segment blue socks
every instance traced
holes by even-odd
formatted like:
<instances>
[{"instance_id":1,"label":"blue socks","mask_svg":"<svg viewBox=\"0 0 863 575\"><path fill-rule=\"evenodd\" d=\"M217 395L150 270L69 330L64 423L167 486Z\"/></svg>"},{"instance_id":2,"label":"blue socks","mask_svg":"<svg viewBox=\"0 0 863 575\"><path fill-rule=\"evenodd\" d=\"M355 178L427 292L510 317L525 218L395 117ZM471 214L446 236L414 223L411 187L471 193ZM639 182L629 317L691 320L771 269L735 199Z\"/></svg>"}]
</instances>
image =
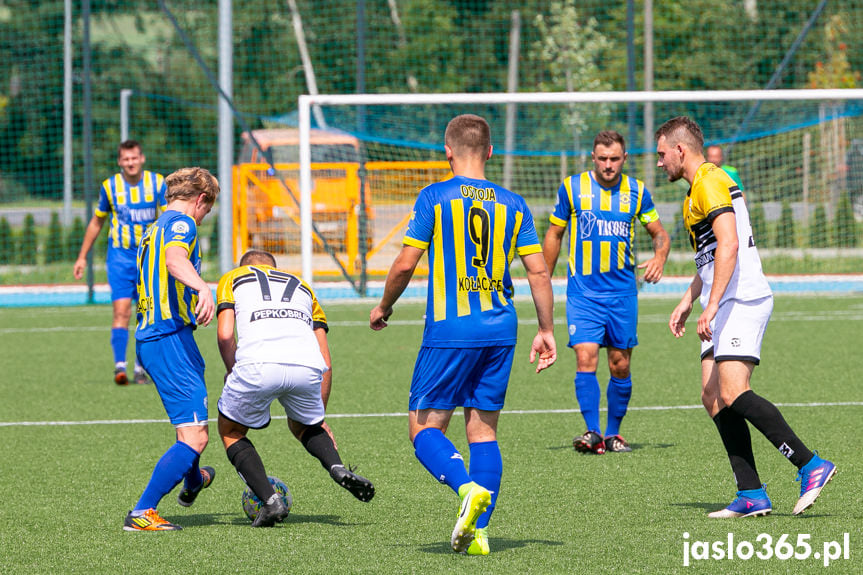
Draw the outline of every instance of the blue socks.
<instances>
[{"instance_id":1,"label":"blue socks","mask_svg":"<svg viewBox=\"0 0 863 575\"><path fill-rule=\"evenodd\" d=\"M161 499L175 487L193 468L197 469L197 462L199 458L199 454L187 444L178 441L165 452L156 465L149 482L133 511L142 511L148 509L156 509ZM200 478L200 470L197 474Z\"/></svg>"},{"instance_id":2,"label":"blue socks","mask_svg":"<svg viewBox=\"0 0 863 575\"><path fill-rule=\"evenodd\" d=\"M415 454L417 458L429 472L439 481L446 484L457 494L459 486L472 481L465 467L463 457L448 438L439 429L427 428L418 433L414 439Z\"/></svg>"},{"instance_id":3,"label":"blue socks","mask_svg":"<svg viewBox=\"0 0 863 575\"><path fill-rule=\"evenodd\" d=\"M608 417L606 431L604 436L607 437L619 434L620 426L621 422L627 411L628 404L632 393L632 383L631 376L624 379L619 379L612 376L609 381L607 391Z\"/></svg>"},{"instance_id":4,"label":"blue socks","mask_svg":"<svg viewBox=\"0 0 863 575\"><path fill-rule=\"evenodd\" d=\"M126 360L128 340L129 336L127 328L112 328L111 333L111 345L114 357L114 363L116 364L121 362L125 364Z\"/></svg>"},{"instance_id":5,"label":"blue socks","mask_svg":"<svg viewBox=\"0 0 863 575\"><path fill-rule=\"evenodd\" d=\"M487 528L491 516L494 509L500 488L502 473L502 459L497 440L496 441L470 443L470 478L475 482L491 492L492 496L491 503L484 513L477 519L476 528Z\"/></svg>"},{"instance_id":6,"label":"blue socks","mask_svg":"<svg viewBox=\"0 0 863 575\"><path fill-rule=\"evenodd\" d=\"M582 414L588 430L600 433L599 404L600 404L600 390L596 372L577 372L575 379L575 394Z\"/></svg>"}]
</instances>

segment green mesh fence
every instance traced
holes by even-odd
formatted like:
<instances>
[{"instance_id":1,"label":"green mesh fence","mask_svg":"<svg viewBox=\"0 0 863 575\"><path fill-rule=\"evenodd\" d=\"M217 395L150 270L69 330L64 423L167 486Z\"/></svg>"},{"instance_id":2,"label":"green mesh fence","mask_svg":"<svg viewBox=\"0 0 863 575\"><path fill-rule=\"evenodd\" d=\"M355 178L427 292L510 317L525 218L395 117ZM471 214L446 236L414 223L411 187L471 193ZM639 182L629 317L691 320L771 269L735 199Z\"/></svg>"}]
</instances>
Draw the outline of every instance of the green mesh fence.
<instances>
[{"instance_id":1,"label":"green mesh fence","mask_svg":"<svg viewBox=\"0 0 863 575\"><path fill-rule=\"evenodd\" d=\"M64 209L63 80L64 1L7 0L0 5L0 284L73 283L72 269L86 224L85 191L95 202L100 181L117 172L121 90L130 90L128 135L142 143L148 169L165 174L188 164L217 169L217 95L157 1L91 0L92 98L93 140L90 151L82 147L82 2L72 2L73 100L71 209ZM628 66L627 2L602 0L521 1L499 0L366 0L364 26L358 26L359 2L297 0L294 14L290 2L243 1L233 3L233 89L235 106L252 129L294 128L297 96L308 92L311 73L321 93L354 93L362 83L366 92L499 92L508 90L508 65L514 22L518 22L518 92L645 89L645 8L642 0L632 3L632 76ZM733 104L655 106L657 124L671 115L690 113L704 125L708 141L726 146L726 161L738 168L746 190L768 272L848 272L861 270L860 242L863 211L863 140L859 102L765 105L745 123L754 102ZM653 90L799 89L860 87L863 54L863 0L759 2L755 0L653 0ZM644 105L519 106L509 183L529 198L540 216L549 208L562 174L588 168L590 143L597 129L614 128L627 136L631 154L626 172L655 183L656 200L669 205L667 228L674 230L680 192L652 173L652 151L644 147ZM324 109L327 125L353 134L369 161L440 162L440 140L447 116L465 109L367 109L360 115L356 109ZM165 2L210 69L217 70L218 2ZM219 277L214 217L205 226L206 279ZM477 109L492 120L496 150L503 152L504 107ZM410 193L437 172L414 172L388 179ZM105 235L104 229L93 251L96 282L104 282ZM83 190L85 155L92 155L93 189ZM290 254L296 247L278 235L268 242ZM490 166L490 177L503 179L502 153ZM296 30L301 29L311 66L304 66ZM239 163L244 141L238 127L235 145ZM347 250L346 241L334 241L333 250Z\"/></svg>"}]
</instances>

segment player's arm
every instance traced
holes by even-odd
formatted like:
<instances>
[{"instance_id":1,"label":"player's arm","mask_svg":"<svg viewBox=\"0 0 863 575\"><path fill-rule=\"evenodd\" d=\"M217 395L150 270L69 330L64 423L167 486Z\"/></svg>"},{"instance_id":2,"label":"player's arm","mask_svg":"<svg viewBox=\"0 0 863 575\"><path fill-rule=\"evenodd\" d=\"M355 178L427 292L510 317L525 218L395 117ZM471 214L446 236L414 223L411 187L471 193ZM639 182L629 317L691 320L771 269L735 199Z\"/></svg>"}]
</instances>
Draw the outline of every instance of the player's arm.
<instances>
[{"instance_id":1,"label":"player's arm","mask_svg":"<svg viewBox=\"0 0 863 575\"><path fill-rule=\"evenodd\" d=\"M560 252L563 238L566 228L552 223L550 223L544 238L542 249L543 256L548 270L549 276L553 276L554 271Z\"/></svg>"},{"instance_id":2,"label":"player's arm","mask_svg":"<svg viewBox=\"0 0 863 575\"><path fill-rule=\"evenodd\" d=\"M533 363L538 354L537 373L551 366L556 360L556 345L553 332L553 293L549 274L543 254L537 253L523 255L521 259L527 272L527 276L536 310L539 327L538 332L533 341L530 354L530 362Z\"/></svg>"},{"instance_id":3,"label":"player's arm","mask_svg":"<svg viewBox=\"0 0 863 575\"><path fill-rule=\"evenodd\" d=\"M669 327L673 335L678 338L682 337L685 333L685 323L691 312L693 303L700 295L702 290L703 284L700 276L696 274L680 301L671 314L669 322Z\"/></svg>"},{"instance_id":4,"label":"player's arm","mask_svg":"<svg viewBox=\"0 0 863 575\"><path fill-rule=\"evenodd\" d=\"M86 267L86 258L99 235L105 223L107 216L101 216L94 214L87 226L77 260L74 264L73 269L73 274L75 278L80 280Z\"/></svg>"},{"instance_id":5,"label":"player's arm","mask_svg":"<svg viewBox=\"0 0 863 575\"><path fill-rule=\"evenodd\" d=\"M714 254L714 276L708 303L698 321L698 333L702 341L710 341L712 337L712 331L710 325L718 310L719 304L727 288L737 263L738 241L735 215L733 211L726 211L716 216L712 222L712 230L717 242Z\"/></svg>"},{"instance_id":6,"label":"player's arm","mask_svg":"<svg viewBox=\"0 0 863 575\"><path fill-rule=\"evenodd\" d=\"M234 367L237 347L235 336L235 312L233 308L224 307L219 310L217 321L217 339L219 351L226 369L226 373L230 373Z\"/></svg>"},{"instance_id":7,"label":"player's arm","mask_svg":"<svg viewBox=\"0 0 863 575\"><path fill-rule=\"evenodd\" d=\"M198 274L188 257L188 253L185 248L177 245L169 245L165 250L165 260L168 273L178 281L190 288L195 289L198 293L198 301L195 312L198 323L205 326L212 320L215 310L215 305L213 297L208 285Z\"/></svg>"},{"instance_id":8,"label":"player's arm","mask_svg":"<svg viewBox=\"0 0 863 575\"><path fill-rule=\"evenodd\" d=\"M389 271L386 280L383 294L380 303L370 312L370 327L374 330L380 330L386 327L386 321L392 314L392 307L406 288L412 276L417 265L425 250L409 245L403 245L401 250Z\"/></svg>"},{"instance_id":9,"label":"player's arm","mask_svg":"<svg viewBox=\"0 0 863 575\"><path fill-rule=\"evenodd\" d=\"M660 280L663 274L664 266L670 251L670 239L668 234L659 220L655 220L646 224L645 229L651 235L654 252L654 257L638 265L638 269L644 269L644 281L651 283L655 283Z\"/></svg>"}]
</instances>

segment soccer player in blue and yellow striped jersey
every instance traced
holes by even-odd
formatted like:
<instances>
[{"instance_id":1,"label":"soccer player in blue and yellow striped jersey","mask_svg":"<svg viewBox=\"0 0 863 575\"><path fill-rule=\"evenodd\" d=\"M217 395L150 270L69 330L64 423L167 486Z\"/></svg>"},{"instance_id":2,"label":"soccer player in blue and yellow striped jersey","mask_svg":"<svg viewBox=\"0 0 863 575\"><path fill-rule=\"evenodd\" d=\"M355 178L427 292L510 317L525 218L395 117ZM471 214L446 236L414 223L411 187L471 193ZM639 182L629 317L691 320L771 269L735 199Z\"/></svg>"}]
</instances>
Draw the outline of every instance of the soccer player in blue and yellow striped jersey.
<instances>
[{"instance_id":1,"label":"soccer player in blue and yellow striped jersey","mask_svg":"<svg viewBox=\"0 0 863 575\"><path fill-rule=\"evenodd\" d=\"M560 186L543 247L546 262L551 274L556 266L565 230L569 227L567 303L568 345L574 349L577 360L575 394L587 428L586 432L573 440L574 448L581 452L601 454L607 451L625 452L632 450L619 432L631 396L632 382L630 368L632 348L637 345L637 318L638 310L634 242L637 221L645 226L653 241L654 257L637 266L645 270L644 281L659 282L670 247L669 238L659 219L650 194L641 181L621 173L627 156L623 137L615 131L602 131L595 137L592 158L594 169L567 178ZM596 374L600 347L606 347L610 378L607 389L608 417L604 435L600 433L600 389Z\"/></svg>"},{"instance_id":2,"label":"soccer player in blue and yellow striped jersey","mask_svg":"<svg viewBox=\"0 0 863 575\"><path fill-rule=\"evenodd\" d=\"M530 351L531 363L539 355L538 372L552 365L557 358L552 321L553 294L531 213L522 197L485 179L485 164L492 152L489 124L477 115L460 115L449 122L445 135L445 152L455 177L423 188L416 201L403 246L389 272L380 304L370 312L370 326L375 330L383 329L399 296L406 287L421 256L428 250L430 271L424 334L411 385L409 404L409 434L418 459L434 477L458 493L462 502L459 517L451 536L453 550L482 556L489 553L487 526L497 498L501 480L502 462L496 434L499 413L503 406L513 359L517 325L509 265L517 253L525 266L538 317L539 329ZM470 446L470 470L466 470L462 456L444 433L456 406L464 406L467 438Z\"/></svg>"},{"instance_id":3,"label":"soccer player in blue and yellow striped jersey","mask_svg":"<svg viewBox=\"0 0 863 575\"><path fill-rule=\"evenodd\" d=\"M138 502L126 518L123 529L149 531L176 530L181 528L162 519L156 511L157 503L183 479L185 484L178 497L178 504L190 506L201 490L212 482L215 472L211 467L198 468L199 458L208 441L207 391L204 376L204 362L192 334L197 325L207 325L214 316L215 306L212 291L200 276L201 256L196 229L211 209L219 193L218 181L208 171L201 168L182 168L167 177L166 210L146 232L137 253L138 291L136 350L139 360L150 375L176 433L176 441L155 466L151 479Z\"/></svg>"},{"instance_id":4,"label":"soccer player in blue and yellow striped jersey","mask_svg":"<svg viewBox=\"0 0 863 575\"><path fill-rule=\"evenodd\" d=\"M138 246L146 228L154 222L165 205L165 185L163 175L142 169L146 160L139 143L133 140L126 140L118 146L118 161L121 171L103 182L100 190L98 205L86 230L78 258L73 267L73 273L76 279L82 279L86 266L86 257L110 215L109 235L106 264L113 308L111 342L115 364L114 379L118 385L127 385L126 360L129 322L131 315L131 301L136 298L135 285L137 272L135 261ZM136 364L134 381L145 384L148 380L142 367Z\"/></svg>"}]
</instances>

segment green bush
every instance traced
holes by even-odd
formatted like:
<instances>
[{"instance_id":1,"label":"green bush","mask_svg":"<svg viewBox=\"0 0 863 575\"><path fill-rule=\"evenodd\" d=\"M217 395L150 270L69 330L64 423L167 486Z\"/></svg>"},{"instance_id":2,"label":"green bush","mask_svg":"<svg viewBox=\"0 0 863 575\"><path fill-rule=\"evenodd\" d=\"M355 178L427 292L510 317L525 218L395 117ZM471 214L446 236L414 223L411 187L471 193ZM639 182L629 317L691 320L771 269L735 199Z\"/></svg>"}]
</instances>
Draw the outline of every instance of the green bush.
<instances>
[{"instance_id":1,"label":"green bush","mask_svg":"<svg viewBox=\"0 0 863 575\"><path fill-rule=\"evenodd\" d=\"M59 216L57 212L52 212L48 230L47 240L44 246L44 260L46 264L57 262L65 260L65 244L63 240L63 230L61 225Z\"/></svg>"},{"instance_id":2,"label":"green bush","mask_svg":"<svg viewBox=\"0 0 863 575\"><path fill-rule=\"evenodd\" d=\"M21 232L18 253L18 263L25 265L34 265L37 263L38 247L38 241L34 217L32 213L28 213L25 217L23 227Z\"/></svg>"},{"instance_id":3,"label":"green bush","mask_svg":"<svg viewBox=\"0 0 863 575\"><path fill-rule=\"evenodd\" d=\"M763 203L759 202L754 202L749 206L750 220L754 242L759 247L766 247L770 244L767 232L766 220Z\"/></svg>"},{"instance_id":4,"label":"green bush","mask_svg":"<svg viewBox=\"0 0 863 575\"><path fill-rule=\"evenodd\" d=\"M217 262L219 257L219 219L217 215L212 218L212 229L209 238L209 248L207 256L212 262Z\"/></svg>"},{"instance_id":5,"label":"green bush","mask_svg":"<svg viewBox=\"0 0 863 575\"><path fill-rule=\"evenodd\" d=\"M71 227L67 232L65 239L65 249L64 251L68 258L68 261L74 262L76 260L84 237L85 229L82 218L80 216L76 216Z\"/></svg>"},{"instance_id":6,"label":"green bush","mask_svg":"<svg viewBox=\"0 0 863 575\"><path fill-rule=\"evenodd\" d=\"M841 193L837 207L834 229L836 245L841 248L852 248L857 246L858 242L856 224L853 213L853 208L849 193Z\"/></svg>"},{"instance_id":7,"label":"green bush","mask_svg":"<svg viewBox=\"0 0 863 575\"><path fill-rule=\"evenodd\" d=\"M791 205L789 200L785 199L782 203L781 214L776 230L775 240L772 245L778 248L792 248L796 246L796 233L794 220Z\"/></svg>"},{"instance_id":8,"label":"green bush","mask_svg":"<svg viewBox=\"0 0 863 575\"><path fill-rule=\"evenodd\" d=\"M10 264L14 263L16 255L16 244L15 237L8 221L4 216L0 220L0 264Z\"/></svg>"},{"instance_id":9,"label":"green bush","mask_svg":"<svg viewBox=\"0 0 863 575\"><path fill-rule=\"evenodd\" d=\"M821 248L828 247L829 243L827 222L826 211L823 203L819 202L816 206L810 226L809 235L809 246L816 248Z\"/></svg>"},{"instance_id":10,"label":"green bush","mask_svg":"<svg viewBox=\"0 0 863 575\"><path fill-rule=\"evenodd\" d=\"M676 218L671 235L671 239L672 249L687 252L691 252L692 248L689 237L689 234L685 228L682 215Z\"/></svg>"}]
</instances>

